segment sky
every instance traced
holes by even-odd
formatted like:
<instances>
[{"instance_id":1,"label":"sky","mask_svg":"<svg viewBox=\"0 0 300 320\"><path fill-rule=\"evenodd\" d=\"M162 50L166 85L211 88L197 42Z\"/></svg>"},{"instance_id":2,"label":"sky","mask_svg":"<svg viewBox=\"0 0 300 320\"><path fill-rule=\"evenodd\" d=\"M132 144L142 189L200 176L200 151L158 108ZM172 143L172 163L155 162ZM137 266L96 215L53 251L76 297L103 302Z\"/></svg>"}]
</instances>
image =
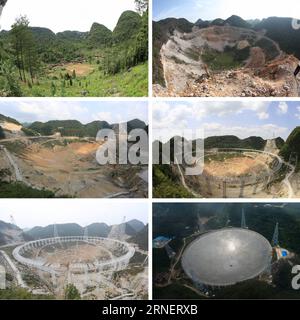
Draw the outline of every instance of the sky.
<instances>
[{"instance_id":1,"label":"sky","mask_svg":"<svg viewBox=\"0 0 300 320\"><path fill-rule=\"evenodd\" d=\"M134 202L126 201L126 205L123 200L118 201L90 199L89 200L81 199L58 199L54 200L40 199L15 199L13 200L5 199L0 201L0 220L10 223L10 215L13 215L15 221L17 226L23 229L27 228L31 228L35 226L47 226L55 223L59 224L64 223L76 223L84 227L92 223L103 222L109 225L121 224L125 215L127 221L136 219L146 224L148 223L148 205L146 201Z\"/></svg>"},{"instance_id":2,"label":"sky","mask_svg":"<svg viewBox=\"0 0 300 320\"><path fill-rule=\"evenodd\" d=\"M300 18L300 0L287 0L283 1L277 0L268 1L256 0L247 1L237 0L162 0L153 0L153 20L157 21L168 17L185 18L191 22L195 22L200 18L203 20L212 20L216 18L221 18L225 19L233 15L237 15L245 19L260 19L274 16Z\"/></svg>"},{"instance_id":3,"label":"sky","mask_svg":"<svg viewBox=\"0 0 300 320\"><path fill-rule=\"evenodd\" d=\"M45 27L50 29L55 32L68 30L85 31L89 31L93 23L96 22L100 23L113 30L122 12L135 9L134 0L53 0L49 1L41 0L8 0L3 12L0 23L2 29L9 30L16 18L21 15L26 15L29 19L31 26Z\"/></svg>"},{"instance_id":4,"label":"sky","mask_svg":"<svg viewBox=\"0 0 300 320\"><path fill-rule=\"evenodd\" d=\"M38 121L45 122L51 120L77 120L84 124L97 120L104 120L111 124L123 122L137 118L147 123L148 123L148 113L147 102L128 101L76 101L52 100L36 100L10 101L0 102L0 114L11 117L22 123Z\"/></svg>"},{"instance_id":5,"label":"sky","mask_svg":"<svg viewBox=\"0 0 300 320\"><path fill-rule=\"evenodd\" d=\"M252 136L259 136L265 139L269 139L280 136L285 140L295 127L300 125L300 102L268 101L253 101L225 101L209 102L205 101L197 102L156 102L153 106L153 140L158 140L165 142L175 135L183 136L188 139L195 138L201 138L210 136L231 135L235 135L242 139ZM191 135L197 130L200 130L196 137ZM189 132L183 133L183 129L189 129Z\"/></svg>"}]
</instances>

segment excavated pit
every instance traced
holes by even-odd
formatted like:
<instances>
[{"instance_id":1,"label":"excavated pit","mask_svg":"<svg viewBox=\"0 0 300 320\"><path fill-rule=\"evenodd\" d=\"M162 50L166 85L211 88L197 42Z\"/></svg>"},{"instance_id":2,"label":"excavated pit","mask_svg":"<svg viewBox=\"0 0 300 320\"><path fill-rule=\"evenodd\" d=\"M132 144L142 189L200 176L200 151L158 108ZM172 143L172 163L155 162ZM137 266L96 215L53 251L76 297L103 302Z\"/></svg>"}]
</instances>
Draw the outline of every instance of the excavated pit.
<instances>
[{"instance_id":1,"label":"excavated pit","mask_svg":"<svg viewBox=\"0 0 300 320\"><path fill-rule=\"evenodd\" d=\"M242 97L271 96L277 96L286 97L299 96L300 89L297 80L293 74L298 62L295 57L282 52L277 43L265 36L263 32L258 32L248 29L226 26L214 26L202 29L194 27L192 33L182 33L175 30L166 43L162 45L160 52L161 61L163 68L163 75L165 82L165 88L157 84L153 85L153 95L158 96L238 96Z\"/></svg>"}]
</instances>

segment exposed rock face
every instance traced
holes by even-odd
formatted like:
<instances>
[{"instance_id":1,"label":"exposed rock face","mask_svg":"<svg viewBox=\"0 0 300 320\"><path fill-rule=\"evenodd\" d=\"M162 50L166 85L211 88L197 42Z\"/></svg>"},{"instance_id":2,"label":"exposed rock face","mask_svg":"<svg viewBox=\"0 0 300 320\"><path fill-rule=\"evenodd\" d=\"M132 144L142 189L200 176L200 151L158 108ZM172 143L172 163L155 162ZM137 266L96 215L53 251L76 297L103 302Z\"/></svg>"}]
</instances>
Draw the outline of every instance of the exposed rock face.
<instances>
[{"instance_id":1,"label":"exposed rock face","mask_svg":"<svg viewBox=\"0 0 300 320\"><path fill-rule=\"evenodd\" d=\"M165 88L157 84L153 86L154 96L248 96L252 97L261 96L299 96L299 90L297 79L292 75L297 65L297 59L282 52L276 42L265 36L263 31L258 32L251 29L225 25L219 26L212 26L205 28L194 27L192 32L185 33L175 30L166 43L162 45L160 52L165 84Z\"/></svg>"},{"instance_id":2,"label":"exposed rock face","mask_svg":"<svg viewBox=\"0 0 300 320\"><path fill-rule=\"evenodd\" d=\"M0 245L4 245L16 242L23 241L23 232L21 229L14 225L0 221Z\"/></svg>"}]
</instances>

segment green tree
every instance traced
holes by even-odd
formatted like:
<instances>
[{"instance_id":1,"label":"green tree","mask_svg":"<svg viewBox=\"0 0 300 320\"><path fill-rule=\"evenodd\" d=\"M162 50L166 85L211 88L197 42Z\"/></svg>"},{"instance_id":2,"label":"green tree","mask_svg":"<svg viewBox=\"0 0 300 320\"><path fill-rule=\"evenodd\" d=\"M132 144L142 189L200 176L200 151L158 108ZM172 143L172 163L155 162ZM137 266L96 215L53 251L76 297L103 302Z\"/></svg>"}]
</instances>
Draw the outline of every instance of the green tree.
<instances>
[{"instance_id":1,"label":"green tree","mask_svg":"<svg viewBox=\"0 0 300 320\"><path fill-rule=\"evenodd\" d=\"M16 73L17 72L15 66L8 60L4 60L6 61L0 61L0 96L11 97L20 97L22 96L22 92L18 82L18 77Z\"/></svg>"},{"instance_id":2,"label":"green tree","mask_svg":"<svg viewBox=\"0 0 300 320\"><path fill-rule=\"evenodd\" d=\"M81 298L80 294L77 288L72 284L68 284L65 289L65 300L80 300Z\"/></svg>"},{"instance_id":3,"label":"green tree","mask_svg":"<svg viewBox=\"0 0 300 320\"><path fill-rule=\"evenodd\" d=\"M56 95L56 86L54 82L52 80L51 85L51 95L54 96Z\"/></svg>"},{"instance_id":4,"label":"green tree","mask_svg":"<svg viewBox=\"0 0 300 320\"><path fill-rule=\"evenodd\" d=\"M29 28L29 21L26 16L20 16L15 22L12 26L10 33L14 56L16 65L19 71L20 80L26 82L26 72L28 72L33 83L36 76L40 68L40 64L39 59L37 52L36 44L31 31Z\"/></svg>"},{"instance_id":5,"label":"green tree","mask_svg":"<svg viewBox=\"0 0 300 320\"><path fill-rule=\"evenodd\" d=\"M38 73L40 70L40 62L35 41L32 32L28 29L27 29L25 41L25 67L29 74L31 79L32 83L34 83L34 79L36 78Z\"/></svg>"},{"instance_id":6,"label":"green tree","mask_svg":"<svg viewBox=\"0 0 300 320\"><path fill-rule=\"evenodd\" d=\"M136 10L141 14L146 11L148 10L148 2L150 1L146 0L135 0L135 2Z\"/></svg>"},{"instance_id":7,"label":"green tree","mask_svg":"<svg viewBox=\"0 0 300 320\"><path fill-rule=\"evenodd\" d=\"M13 47L16 65L19 71L19 73L21 81L22 81L26 82L25 67L25 43L26 35L29 23L28 19L24 16L20 16L22 17L17 18L15 22L12 26L12 28L10 32L12 45Z\"/></svg>"}]
</instances>

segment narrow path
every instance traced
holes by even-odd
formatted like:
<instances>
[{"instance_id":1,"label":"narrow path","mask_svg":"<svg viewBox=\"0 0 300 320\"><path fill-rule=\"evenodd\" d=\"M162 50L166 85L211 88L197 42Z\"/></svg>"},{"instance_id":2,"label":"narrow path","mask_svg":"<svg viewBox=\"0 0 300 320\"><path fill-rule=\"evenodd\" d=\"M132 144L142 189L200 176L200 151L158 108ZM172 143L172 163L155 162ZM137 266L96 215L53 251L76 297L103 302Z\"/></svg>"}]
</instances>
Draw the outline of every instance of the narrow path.
<instances>
[{"instance_id":1,"label":"narrow path","mask_svg":"<svg viewBox=\"0 0 300 320\"><path fill-rule=\"evenodd\" d=\"M186 284L184 284L184 288L185 287L191 290L200 296L207 298L209 297L207 296L203 293L198 290L194 287L190 286Z\"/></svg>"},{"instance_id":2,"label":"narrow path","mask_svg":"<svg viewBox=\"0 0 300 320\"><path fill-rule=\"evenodd\" d=\"M289 172L286 175L286 176L282 182L286 187L288 191L288 198L293 198L294 196L294 192L289 179L291 178L295 171L295 166L294 166L289 163L284 161L280 158L281 159L281 163L285 165L289 168ZM279 150L277 147L275 139L268 139L266 145L264 149L264 152L276 155L278 159Z\"/></svg>"},{"instance_id":3,"label":"narrow path","mask_svg":"<svg viewBox=\"0 0 300 320\"><path fill-rule=\"evenodd\" d=\"M188 187L186 183L184 175L181 169L176 156L175 155L175 159L174 159L180 174L181 182L185 189L189 192L195 197L197 198L200 197L200 198L203 197L199 194L198 194Z\"/></svg>"},{"instance_id":4,"label":"narrow path","mask_svg":"<svg viewBox=\"0 0 300 320\"><path fill-rule=\"evenodd\" d=\"M176 266L180 260L184 251L184 250L186 247L186 240L192 237L198 236L201 235L201 232L196 232L184 238L183 239L183 244L176 259L170 269L170 273L167 284L165 285L169 285L173 282L171 280L173 276L174 270Z\"/></svg>"},{"instance_id":5,"label":"narrow path","mask_svg":"<svg viewBox=\"0 0 300 320\"><path fill-rule=\"evenodd\" d=\"M24 180L21 172L17 164L13 158L13 157L7 149L3 145L1 146L3 150L15 172L16 180L20 182L23 182Z\"/></svg>"},{"instance_id":6,"label":"narrow path","mask_svg":"<svg viewBox=\"0 0 300 320\"><path fill-rule=\"evenodd\" d=\"M7 262L13 271L15 275L18 285L23 288L28 288L24 281L23 280L20 272L11 259L7 254L7 253L1 250L0 252Z\"/></svg>"}]
</instances>

